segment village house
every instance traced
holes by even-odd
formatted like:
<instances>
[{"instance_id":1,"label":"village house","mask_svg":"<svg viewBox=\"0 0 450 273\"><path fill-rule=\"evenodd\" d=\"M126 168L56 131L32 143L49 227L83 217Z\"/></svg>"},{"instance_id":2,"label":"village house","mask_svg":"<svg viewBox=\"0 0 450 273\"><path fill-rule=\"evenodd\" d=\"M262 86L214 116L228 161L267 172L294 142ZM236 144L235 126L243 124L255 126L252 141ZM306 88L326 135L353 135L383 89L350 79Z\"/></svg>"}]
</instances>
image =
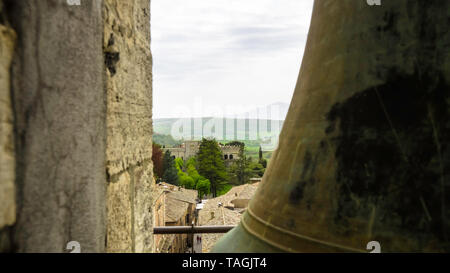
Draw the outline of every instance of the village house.
<instances>
[{"instance_id":1,"label":"village house","mask_svg":"<svg viewBox=\"0 0 450 273\"><path fill-rule=\"evenodd\" d=\"M256 191L260 183L256 182L233 187L230 191L223 195L212 199L207 200L207 201L202 208L199 213L198 221L199 225L238 225L242 215L245 211L249 203ZM202 234L202 252L205 253L210 251L212 247L224 234Z\"/></svg>"},{"instance_id":2,"label":"village house","mask_svg":"<svg viewBox=\"0 0 450 273\"><path fill-rule=\"evenodd\" d=\"M198 192L194 190L187 189L162 182L157 185L160 196L156 199L155 208L155 226L187 226L196 223L196 215L195 211L197 202ZM169 234L165 235L155 235L156 252L169 253L185 253L192 245L191 238L186 234Z\"/></svg>"},{"instance_id":3,"label":"village house","mask_svg":"<svg viewBox=\"0 0 450 273\"><path fill-rule=\"evenodd\" d=\"M153 200L155 200L154 207L154 225L157 226L165 226L165 207L166 193L169 191L162 187L156 187ZM161 252L162 244L164 239L163 235L155 235L154 238L154 252L158 252L157 253Z\"/></svg>"}]
</instances>

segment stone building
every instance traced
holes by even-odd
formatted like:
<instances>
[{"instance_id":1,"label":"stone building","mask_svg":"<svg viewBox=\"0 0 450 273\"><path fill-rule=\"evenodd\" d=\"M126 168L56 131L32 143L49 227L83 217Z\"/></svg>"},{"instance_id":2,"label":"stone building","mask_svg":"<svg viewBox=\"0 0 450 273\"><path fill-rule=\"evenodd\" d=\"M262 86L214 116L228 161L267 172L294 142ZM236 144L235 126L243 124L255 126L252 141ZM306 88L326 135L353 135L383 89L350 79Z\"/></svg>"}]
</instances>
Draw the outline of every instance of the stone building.
<instances>
[{"instance_id":1,"label":"stone building","mask_svg":"<svg viewBox=\"0 0 450 273\"><path fill-rule=\"evenodd\" d=\"M156 187L156 190L154 194L154 201L155 199L154 206L154 226L165 226L166 218L165 219L166 203L166 195L167 191L165 188L161 187ZM162 246L167 236L161 235L154 235L154 242L155 252L161 252Z\"/></svg>"},{"instance_id":2,"label":"stone building","mask_svg":"<svg viewBox=\"0 0 450 273\"><path fill-rule=\"evenodd\" d=\"M199 225L237 225L241 219L242 214L245 212L249 202L254 195L260 184L261 183L246 184L234 187L228 192L221 196L207 200L203 207L199 212L198 221ZM202 234L202 253L210 252L212 246L225 234Z\"/></svg>"},{"instance_id":3,"label":"stone building","mask_svg":"<svg viewBox=\"0 0 450 273\"><path fill-rule=\"evenodd\" d=\"M155 221L155 226L188 226L196 222L196 216L195 211L197 202L198 192L195 190L186 189L169 184L162 182L164 183L158 183L159 190L163 192L162 197L155 208L155 212L159 217L159 219ZM155 238L156 252L171 253L185 253L192 245L191 237L187 234L168 234L166 235L156 235ZM164 222L160 221L164 218ZM161 208L164 208L163 212Z\"/></svg>"},{"instance_id":4,"label":"stone building","mask_svg":"<svg viewBox=\"0 0 450 273\"><path fill-rule=\"evenodd\" d=\"M194 156L198 153L200 145L200 141L185 141L185 142L178 146L179 147L167 148L162 148L163 152L170 151L171 155L177 158L188 159Z\"/></svg>"},{"instance_id":5,"label":"stone building","mask_svg":"<svg viewBox=\"0 0 450 273\"><path fill-rule=\"evenodd\" d=\"M198 153L200 145L200 141L186 141L179 146L171 148L163 148L163 152L168 151L172 154L172 156L186 160L194 156ZM230 161L238 159L239 155L240 147L236 145L224 145L219 143L219 147L223 155L224 161Z\"/></svg>"}]
</instances>

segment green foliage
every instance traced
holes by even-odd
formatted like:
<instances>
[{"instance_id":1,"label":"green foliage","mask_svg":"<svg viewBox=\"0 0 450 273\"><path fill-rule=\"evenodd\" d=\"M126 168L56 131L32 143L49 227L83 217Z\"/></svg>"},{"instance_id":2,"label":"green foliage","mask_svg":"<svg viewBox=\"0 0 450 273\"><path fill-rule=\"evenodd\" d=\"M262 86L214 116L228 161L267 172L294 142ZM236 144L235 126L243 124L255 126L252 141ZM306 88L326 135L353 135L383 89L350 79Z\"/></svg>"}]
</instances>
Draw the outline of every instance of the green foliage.
<instances>
[{"instance_id":1,"label":"green foliage","mask_svg":"<svg viewBox=\"0 0 450 273\"><path fill-rule=\"evenodd\" d=\"M246 146L256 146L257 149L261 143L264 143L264 138L274 135L278 135L280 132L272 132L272 120L264 119L236 119L224 118L224 125L223 136L219 137L218 141L226 140L227 124L234 124L231 126L235 127L235 122L245 122L246 125L244 129L236 128L236 134L239 135L246 135L244 136L257 135L259 140L239 140L244 142ZM175 122L179 121L179 118L164 118L162 119L153 119L153 126L155 135L158 135L156 139L154 138L157 143L164 145L169 145L170 140L166 138L164 141L161 141L159 137L161 135L170 135L172 127ZM261 134L258 129L248 125L252 122L256 122L260 124L265 122L267 124L267 128L269 132ZM202 129L207 122L211 120L211 117L202 117ZM282 128L283 124L283 121L279 120L274 122L278 123L278 128ZM202 137L202 134L191 135L194 137ZM255 129L257 131L251 131ZM174 146L171 143L170 146Z\"/></svg>"},{"instance_id":2,"label":"green foliage","mask_svg":"<svg viewBox=\"0 0 450 273\"><path fill-rule=\"evenodd\" d=\"M214 139L207 139L203 138L199 148L199 151L197 155L198 169L199 174L207 178L210 182L210 190L214 197L216 197L219 190L224 187L225 183L227 180L227 176L225 164L222 153L216 140Z\"/></svg>"},{"instance_id":3,"label":"green foliage","mask_svg":"<svg viewBox=\"0 0 450 273\"><path fill-rule=\"evenodd\" d=\"M178 175L180 181L180 185L187 189L195 189L195 183L193 178L189 176L185 173L179 170Z\"/></svg>"},{"instance_id":4,"label":"green foliage","mask_svg":"<svg viewBox=\"0 0 450 273\"><path fill-rule=\"evenodd\" d=\"M153 143L152 146L152 153L153 169L155 177L157 181L163 176L163 153L159 144Z\"/></svg>"},{"instance_id":5,"label":"green foliage","mask_svg":"<svg viewBox=\"0 0 450 273\"><path fill-rule=\"evenodd\" d=\"M245 141L245 148L244 152L246 156L251 156L254 158L259 158L259 151L260 145L252 142L249 144L246 143L250 141ZM271 156L273 152L271 151L262 151L262 155L263 159L269 159Z\"/></svg>"},{"instance_id":6,"label":"green foliage","mask_svg":"<svg viewBox=\"0 0 450 273\"><path fill-rule=\"evenodd\" d=\"M262 177L264 174L265 169L261 163L257 162L251 162L249 165L249 169L250 169L252 173L252 177Z\"/></svg>"},{"instance_id":7,"label":"green foliage","mask_svg":"<svg viewBox=\"0 0 450 273\"><path fill-rule=\"evenodd\" d=\"M200 200L203 196L209 194L210 192L210 182L209 180L202 177L197 181L196 186L196 188L198 192Z\"/></svg>"},{"instance_id":8,"label":"green foliage","mask_svg":"<svg viewBox=\"0 0 450 273\"><path fill-rule=\"evenodd\" d=\"M191 157L186 163L186 169L189 176L193 178L195 185L195 187L198 191L200 199L205 195L206 195L210 193L210 181L204 177L199 174L196 168L197 165L197 161L196 157Z\"/></svg>"},{"instance_id":9,"label":"green foliage","mask_svg":"<svg viewBox=\"0 0 450 273\"><path fill-rule=\"evenodd\" d=\"M197 170L196 167L197 164L195 158L190 158L186 163L186 170L189 176L193 178L196 185L201 178L205 179L201 176L200 175Z\"/></svg>"},{"instance_id":10,"label":"green foliage","mask_svg":"<svg viewBox=\"0 0 450 273\"><path fill-rule=\"evenodd\" d=\"M263 154L261 146L260 145L259 152L259 164L263 167L260 169L265 169L267 166L267 160L263 158ZM262 171L262 175L264 173L264 171ZM263 176L261 175L260 175L261 178Z\"/></svg>"},{"instance_id":11,"label":"green foliage","mask_svg":"<svg viewBox=\"0 0 450 273\"><path fill-rule=\"evenodd\" d=\"M164 172L163 173L162 180L170 184L177 185L179 184L179 179L177 173L177 169L175 165L175 161L172 156L169 150L164 153L163 162L163 168Z\"/></svg>"},{"instance_id":12,"label":"green foliage","mask_svg":"<svg viewBox=\"0 0 450 273\"><path fill-rule=\"evenodd\" d=\"M261 164L264 169L267 168L267 159L262 159L259 163Z\"/></svg>"},{"instance_id":13,"label":"green foliage","mask_svg":"<svg viewBox=\"0 0 450 273\"><path fill-rule=\"evenodd\" d=\"M250 168L251 158L252 157L248 157L244 154L245 146L241 146L241 148L239 152L239 158L234 161L231 165L228 170L230 179L230 183L237 185L241 185L248 182L248 180L252 177L253 173L252 169Z\"/></svg>"},{"instance_id":14,"label":"green foliage","mask_svg":"<svg viewBox=\"0 0 450 273\"><path fill-rule=\"evenodd\" d=\"M183 159L179 158L176 158L175 161L175 166L177 170L177 174L179 179L179 185L187 189L195 189L195 183L193 178L189 176L185 171L184 173L184 163Z\"/></svg>"},{"instance_id":15,"label":"green foliage","mask_svg":"<svg viewBox=\"0 0 450 273\"><path fill-rule=\"evenodd\" d=\"M180 185L187 189L196 189L198 192L200 198L210 193L210 181L199 174L196 168L196 158L191 158L185 162L180 158L175 158L175 166L178 172L177 173L179 180Z\"/></svg>"},{"instance_id":16,"label":"green foliage","mask_svg":"<svg viewBox=\"0 0 450 273\"><path fill-rule=\"evenodd\" d=\"M261 162L263 158L262 148L260 145L259 150L259 161Z\"/></svg>"},{"instance_id":17,"label":"green foliage","mask_svg":"<svg viewBox=\"0 0 450 273\"><path fill-rule=\"evenodd\" d=\"M183 159L179 158L176 158L175 161L175 165L177 169L177 170L182 171L184 167L184 163Z\"/></svg>"},{"instance_id":18,"label":"green foliage","mask_svg":"<svg viewBox=\"0 0 450 273\"><path fill-rule=\"evenodd\" d=\"M226 145L238 146L245 147L245 143L240 141L231 141L233 142L228 142Z\"/></svg>"},{"instance_id":19,"label":"green foliage","mask_svg":"<svg viewBox=\"0 0 450 273\"><path fill-rule=\"evenodd\" d=\"M231 191L232 185L228 184L226 184L217 192L217 196L220 196L226 194L230 189Z\"/></svg>"},{"instance_id":20,"label":"green foliage","mask_svg":"<svg viewBox=\"0 0 450 273\"><path fill-rule=\"evenodd\" d=\"M162 146L169 147L174 147L179 145L183 142L182 141L178 141L174 139L173 138L171 135L167 135L155 133L153 136L153 142L156 143L157 143Z\"/></svg>"}]
</instances>

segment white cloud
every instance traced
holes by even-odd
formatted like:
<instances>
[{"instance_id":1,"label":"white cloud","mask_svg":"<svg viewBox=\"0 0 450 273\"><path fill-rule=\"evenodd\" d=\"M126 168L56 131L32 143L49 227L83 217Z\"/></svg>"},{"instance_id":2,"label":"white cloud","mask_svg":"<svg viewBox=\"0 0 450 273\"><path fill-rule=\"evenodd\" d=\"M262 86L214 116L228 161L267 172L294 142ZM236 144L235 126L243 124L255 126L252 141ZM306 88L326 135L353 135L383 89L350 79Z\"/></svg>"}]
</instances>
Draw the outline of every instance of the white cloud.
<instances>
[{"instance_id":1,"label":"white cloud","mask_svg":"<svg viewBox=\"0 0 450 273\"><path fill-rule=\"evenodd\" d=\"M177 106L193 107L195 99L201 98L204 106L212 105L224 108L228 105L242 104L255 105L265 105L280 101L289 103L296 83L310 22L313 0L152 0L152 40L153 66L154 118L174 117L173 109Z\"/></svg>"}]
</instances>

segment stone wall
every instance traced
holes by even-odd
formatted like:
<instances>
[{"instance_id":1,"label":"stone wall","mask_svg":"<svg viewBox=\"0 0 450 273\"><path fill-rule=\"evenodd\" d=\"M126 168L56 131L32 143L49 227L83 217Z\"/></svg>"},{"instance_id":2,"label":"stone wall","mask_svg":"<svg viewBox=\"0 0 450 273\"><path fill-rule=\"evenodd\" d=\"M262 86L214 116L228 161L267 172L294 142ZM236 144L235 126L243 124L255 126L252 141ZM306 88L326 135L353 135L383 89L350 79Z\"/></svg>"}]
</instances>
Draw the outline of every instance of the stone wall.
<instances>
[{"instance_id":1,"label":"stone wall","mask_svg":"<svg viewBox=\"0 0 450 273\"><path fill-rule=\"evenodd\" d=\"M15 124L17 205L17 220L13 231L14 251L25 252L64 252L67 242L74 240L80 242L83 251L100 251L104 250L105 210L105 171L104 167L105 155L105 117L106 109L103 83L104 67L101 40L103 35L101 1L89 1L80 6L68 6L66 1L5 1L5 8L12 27L17 32L18 40L12 67L11 76Z\"/></svg>"},{"instance_id":2,"label":"stone wall","mask_svg":"<svg viewBox=\"0 0 450 273\"><path fill-rule=\"evenodd\" d=\"M66 246L69 241L79 241L82 252L143 252L152 251L152 195L153 179L151 157L151 98L150 5L148 0L121 1L109 0L81 1L81 5L68 5L67 0L23 1L1 0L0 36L0 104L0 167L0 251L27 252L67 252ZM14 54L11 54L13 33L12 28L17 34L17 44ZM11 191L15 180L15 197ZM14 214L14 197L16 209Z\"/></svg>"},{"instance_id":3,"label":"stone wall","mask_svg":"<svg viewBox=\"0 0 450 273\"><path fill-rule=\"evenodd\" d=\"M153 243L152 224L152 201L153 180L151 156L152 152L152 122L151 118L152 100L151 86L152 80L150 45L150 5L148 0L123 1L119 0L106 0L104 7L104 39L105 57L107 68L107 154L106 152L108 183L107 198L108 210L107 251L116 252L132 251L145 252L150 251Z\"/></svg>"},{"instance_id":4,"label":"stone wall","mask_svg":"<svg viewBox=\"0 0 450 273\"><path fill-rule=\"evenodd\" d=\"M227 145L220 147L225 159L225 155L229 160L234 160L239 159L240 150L240 146L234 145ZM232 155L232 158L229 156Z\"/></svg>"},{"instance_id":5,"label":"stone wall","mask_svg":"<svg viewBox=\"0 0 450 273\"><path fill-rule=\"evenodd\" d=\"M14 47L16 36L15 32L10 28L4 25L0 25L0 251L8 247L7 228L15 223L16 210L14 186L15 174L14 146L13 129L13 116L11 104L10 81L10 67L13 55ZM2 8L0 5L0 14Z\"/></svg>"},{"instance_id":6,"label":"stone wall","mask_svg":"<svg viewBox=\"0 0 450 273\"><path fill-rule=\"evenodd\" d=\"M169 148L162 148L163 152L170 151L171 155L177 158L182 158L186 160L194 156L198 153L200 146L200 141L186 141L181 147ZM232 160L239 159L240 146L234 145L220 145L219 147L226 160L230 159L230 155L232 155ZM225 157L226 154L226 158Z\"/></svg>"}]
</instances>

